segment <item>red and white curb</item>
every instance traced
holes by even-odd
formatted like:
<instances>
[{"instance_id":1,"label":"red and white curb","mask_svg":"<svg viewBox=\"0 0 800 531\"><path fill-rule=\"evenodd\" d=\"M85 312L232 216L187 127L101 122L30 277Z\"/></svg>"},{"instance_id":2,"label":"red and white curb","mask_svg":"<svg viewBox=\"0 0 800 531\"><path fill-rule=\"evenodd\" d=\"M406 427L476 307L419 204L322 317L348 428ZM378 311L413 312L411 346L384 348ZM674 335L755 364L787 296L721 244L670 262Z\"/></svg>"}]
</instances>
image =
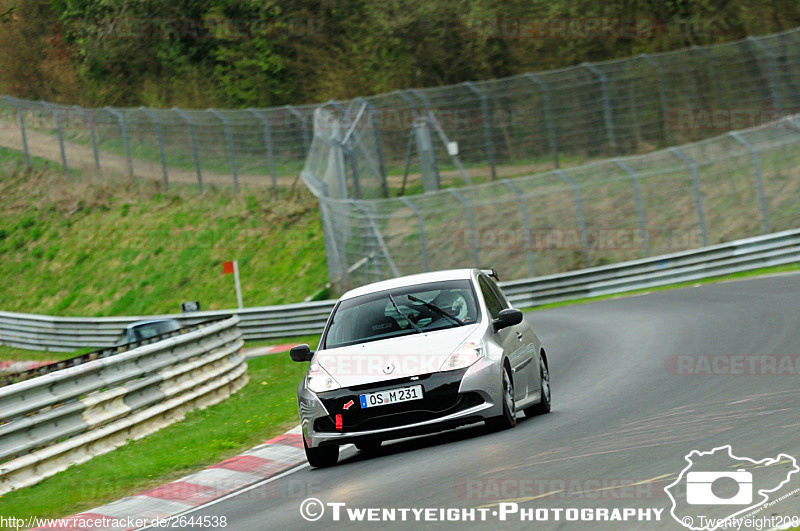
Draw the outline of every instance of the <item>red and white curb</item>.
<instances>
[{"instance_id":1,"label":"red and white curb","mask_svg":"<svg viewBox=\"0 0 800 531\"><path fill-rule=\"evenodd\" d=\"M0 361L0 375L5 374L12 374L26 371L32 369L51 364L54 361Z\"/></svg>"},{"instance_id":2,"label":"red and white curb","mask_svg":"<svg viewBox=\"0 0 800 531\"><path fill-rule=\"evenodd\" d=\"M131 521L152 522L173 516L281 473L305 461L301 431L299 426L282 435L276 437L237 456L233 457L176 481L114 502L85 512L66 517L46 527L77 531L82 530L112 530L135 529L140 526L129 526Z\"/></svg>"},{"instance_id":3,"label":"red and white curb","mask_svg":"<svg viewBox=\"0 0 800 531\"><path fill-rule=\"evenodd\" d=\"M271 354L289 352L291 349L300 344L293 343L262 347L256 347L243 349L242 352L248 360L249 359L255 357Z\"/></svg>"}]
</instances>

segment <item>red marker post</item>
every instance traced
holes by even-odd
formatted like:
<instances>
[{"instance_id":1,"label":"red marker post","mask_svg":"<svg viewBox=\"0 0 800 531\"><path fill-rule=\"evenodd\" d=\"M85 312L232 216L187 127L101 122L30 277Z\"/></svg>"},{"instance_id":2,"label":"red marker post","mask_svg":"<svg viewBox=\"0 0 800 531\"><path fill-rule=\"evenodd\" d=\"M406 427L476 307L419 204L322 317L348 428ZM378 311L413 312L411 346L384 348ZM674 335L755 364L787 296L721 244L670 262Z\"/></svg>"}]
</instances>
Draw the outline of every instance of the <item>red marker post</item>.
<instances>
[{"instance_id":1,"label":"red marker post","mask_svg":"<svg viewBox=\"0 0 800 531\"><path fill-rule=\"evenodd\" d=\"M234 261L227 261L223 263L223 274L233 274L234 276L236 294L237 298L238 308L242 310L243 306L239 276L238 263L235 259Z\"/></svg>"}]
</instances>

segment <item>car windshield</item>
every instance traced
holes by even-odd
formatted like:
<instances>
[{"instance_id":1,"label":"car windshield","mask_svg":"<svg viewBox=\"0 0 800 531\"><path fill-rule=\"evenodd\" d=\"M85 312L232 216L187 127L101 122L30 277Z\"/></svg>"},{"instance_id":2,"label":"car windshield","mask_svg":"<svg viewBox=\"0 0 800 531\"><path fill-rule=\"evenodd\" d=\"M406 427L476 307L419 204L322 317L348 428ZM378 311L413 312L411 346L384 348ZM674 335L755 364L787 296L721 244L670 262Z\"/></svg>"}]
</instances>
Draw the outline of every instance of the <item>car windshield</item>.
<instances>
[{"instance_id":1,"label":"car windshield","mask_svg":"<svg viewBox=\"0 0 800 531\"><path fill-rule=\"evenodd\" d=\"M445 329L477 322L479 311L470 280L454 280L415 285L368 294L342 301L336 309L323 341L324 348L333 348L407 335Z\"/></svg>"},{"instance_id":2,"label":"car windshield","mask_svg":"<svg viewBox=\"0 0 800 531\"><path fill-rule=\"evenodd\" d=\"M172 331L179 329L180 327L178 323L174 321L160 321L162 322L157 322L141 325L133 329L133 341L139 341L151 338Z\"/></svg>"}]
</instances>

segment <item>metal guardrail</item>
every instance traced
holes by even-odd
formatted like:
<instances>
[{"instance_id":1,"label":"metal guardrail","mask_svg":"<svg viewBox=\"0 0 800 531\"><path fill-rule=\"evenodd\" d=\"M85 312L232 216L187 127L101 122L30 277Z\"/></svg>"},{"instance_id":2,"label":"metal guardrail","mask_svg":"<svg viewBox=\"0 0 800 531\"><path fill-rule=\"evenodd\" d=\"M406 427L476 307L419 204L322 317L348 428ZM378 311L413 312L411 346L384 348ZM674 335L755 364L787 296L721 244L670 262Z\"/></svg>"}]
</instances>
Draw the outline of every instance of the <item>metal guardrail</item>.
<instances>
[{"instance_id":1,"label":"metal guardrail","mask_svg":"<svg viewBox=\"0 0 800 531\"><path fill-rule=\"evenodd\" d=\"M193 331L101 359L94 360L0 388L0 495L38 482L66 468L118 447L130 439L138 439L182 418L185 411L219 402L247 383L247 365L239 351L243 344L238 326L239 317L232 317L204 325Z\"/></svg>"},{"instance_id":2,"label":"metal guardrail","mask_svg":"<svg viewBox=\"0 0 800 531\"><path fill-rule=\"evenodd\" d=\"M800 229L758 236L681 252L558 274L499 283L514 306L524 308L579 298L618 293L746 271L763 267L800 262ZM145 317L114 317L96 318L56 317L6 312L0 312L0 344L31 349L65 351L88 346L111 346L126 325ZM176 318L185 326L236 313L244 340L257 340L294 337L320 333L335 303L330 300L277 306L249 308L241 310L207 311L188 314L173 314L156 317Z\"/></svg>"},{"instance_id":3,"label":"metal guardrail","mask_svg":"<svg viewBox=\"0 0 800 531\"><path fill-rule=\"evenodd\" d=\"M0 311L0 344L27 349L62 352L66 352L85 347L111 347L117 342L126 326L138 320L160 318L175 318L184 326L191 326L202 322L235 314L240 318L239 327L245 340L254 340L301 336L317 333L321 330L333 306L334 300L232 310L209 311L151 316L102 317L96 318L72 317L60 317Z\"/></svg>"}]
</instances>

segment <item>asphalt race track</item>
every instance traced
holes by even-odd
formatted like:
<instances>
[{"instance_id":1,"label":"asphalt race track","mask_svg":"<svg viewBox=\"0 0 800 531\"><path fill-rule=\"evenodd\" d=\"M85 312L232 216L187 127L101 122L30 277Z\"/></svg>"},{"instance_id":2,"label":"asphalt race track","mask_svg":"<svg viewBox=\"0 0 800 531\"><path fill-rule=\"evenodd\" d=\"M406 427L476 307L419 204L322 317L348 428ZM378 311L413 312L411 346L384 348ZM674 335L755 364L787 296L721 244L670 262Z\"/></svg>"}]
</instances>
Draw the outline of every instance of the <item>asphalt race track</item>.
<instances>
[{"instance_id":1,"label":"asphalt race track","mask_svg":"<svg viewBox=\"0 0 800 531\"><path fill-rule=\"evenodd\" d=\"M318 470L301 465L288 474L186 514L227 516L228 529L422 528L539 529L685 529L669 514L673 503L663 490L689 465L684 457L693 450L707 451L729 444L736 456L759 460L784 455L800 457L800 274L792 274L721 283L528 313L529 319L545 343L549 357L553 390L553 412L527 420L521 412L515 429L489 434L481 425L430 436L387 443L374 454L363 454L351 446L343 447L337 467ZM409 511L408 521L352 523L345 509L390 508L471 508L486 508L471 521L417 522ZM748 467L756 484L782 475L790 481L770 495L770 500L797 490L791 496L757 513L753 518L779 515L800 517L800 473L788 476L792 462L784 460L771 467ZM566 521L566 508L589 509L663 509L659 521ZM300 505L309 496L325 503L343 503L339 521L333 521L333 508L328 505L319 520L310 522L301 518ZM730 505L684 506L705 517L725 517L733 512ZM547 521L520 521L520 512L510 512L502 522L499 511L508 501ZM723 500L732 483L714 483L713 494ZM737 464L719 461L722 470L737 470ZM766 468L772 477L759 476Z\"/></svg>"}]
</instances>

